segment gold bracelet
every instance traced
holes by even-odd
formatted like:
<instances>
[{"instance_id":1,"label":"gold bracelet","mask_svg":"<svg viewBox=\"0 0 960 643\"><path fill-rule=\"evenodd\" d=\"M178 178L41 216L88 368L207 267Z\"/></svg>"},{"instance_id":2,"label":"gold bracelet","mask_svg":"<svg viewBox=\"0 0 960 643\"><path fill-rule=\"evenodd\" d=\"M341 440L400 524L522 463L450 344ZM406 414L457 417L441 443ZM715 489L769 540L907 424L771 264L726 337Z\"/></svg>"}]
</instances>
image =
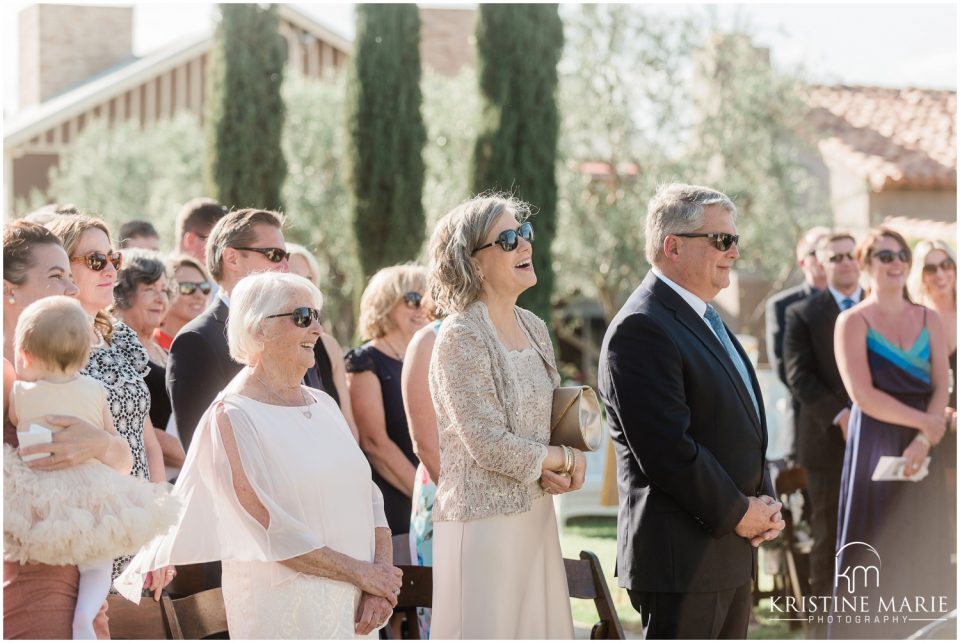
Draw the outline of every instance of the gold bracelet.
<instances>
[{"instance_id":1,"label":"gold bracelet","mask_svg":"<svg viewBox=\"0 0 960 643\"><path fill-rule=\"evenodd\" d=\"M931 443L927 437L923 433L918 433L913 440L924 444L927 448L931 448Z\"/></svg>"},{"instance_id":2,"label":"gold bracelet","mask_svg":"<svg viewBox=\"0 0 960 643\"><path fill-rule=\"evenodd\" d=\"M564 455L564 464L563 473L569 475L572 467L574 463L573 452L571 447L563 445Z\"/></svg>"}]
</instances>

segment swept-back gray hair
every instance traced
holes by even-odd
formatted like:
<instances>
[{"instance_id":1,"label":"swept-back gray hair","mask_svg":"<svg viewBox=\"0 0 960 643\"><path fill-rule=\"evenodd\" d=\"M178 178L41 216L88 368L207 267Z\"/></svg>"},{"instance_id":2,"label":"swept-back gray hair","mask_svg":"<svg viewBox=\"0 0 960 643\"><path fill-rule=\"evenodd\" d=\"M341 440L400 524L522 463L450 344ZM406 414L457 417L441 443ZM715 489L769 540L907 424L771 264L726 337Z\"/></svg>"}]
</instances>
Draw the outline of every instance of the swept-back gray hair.
<instances>
[{"instance_id":1,"label":"swept-back gray hair","mask_svg":"<svg viewBox=\"0 0 960 643\"><path fill-rule=\"evenodd\" d=\"M645 254L649 263L655 266L663 257L663 246L666 235L693 232L702 227L704 220L704 210L706 206L717 205L728 211L736 219L736 207L731 199L721 192L708 187L674 183L660 186L648 204L646 224L646 235Z\"/></svg>"},{"instance_id":2,"label":"swept-back gray hair","mask_svg":"<svg viewBox=\"0 0 960 643\"><path fill-rule=\"evenodd\" d=\"M481 194L464 202L454 208L439 221L430 239L427 289L435 304L439 315L444 316L463 311L470 304L477 300L482 290L482 282L472 255L475 249L483 244L498 217L505 212L511 212L520 223L531 217L531 209L528 204L507 194L499 193Z\"/></svg>"}]
</instances>

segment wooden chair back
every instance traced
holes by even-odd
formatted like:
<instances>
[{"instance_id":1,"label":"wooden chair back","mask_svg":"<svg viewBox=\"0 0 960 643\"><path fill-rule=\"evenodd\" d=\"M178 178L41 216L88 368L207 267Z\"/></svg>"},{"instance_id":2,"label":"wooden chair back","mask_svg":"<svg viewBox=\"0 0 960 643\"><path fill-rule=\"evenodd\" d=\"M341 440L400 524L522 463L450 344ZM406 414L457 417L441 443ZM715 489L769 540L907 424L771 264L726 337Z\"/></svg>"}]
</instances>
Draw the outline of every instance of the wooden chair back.
<instances>
[{"instance_id":1,"label":"wooden chair back","mask_svg":"<svg viewBox=\"0 0 960 643\"><path fill-rule=\"evenodd\" d=\"M116 594L109 594L108 599L108 605L107 616L111 639L122 640L145 640L166 639L170 638L170 619L176 620L172 615L172 607L169 596L162 594L160 602L156 602L152 597L142 597L139 604L135 604Z\"/></svg>"},{"instance_id":2,"label":"wooden chair back","mask_svg":"<svg viewBox=\"0 0 960 643\"><path fill-rule=\"evenodd\" d=\"M580 560L564 559L569 595L573 598L593 600L600 620L591 629L590 640L624 640L625 636L598 558L590 551L580 551Z\"/></svg>"},{"instance_id":3,"label":"wooden chair back","mask_svg":"<svg viewBox=\"0 0 960 643\"><path fill-rule=\"evenodd\" d=\"M170 626L171 634L170 638L175 639L197 640L213 635L218 635L228 633L228 629L222 591L219 587L181 598L170 600L174 617L171 621Z\"/></svg>"}]
</instances>

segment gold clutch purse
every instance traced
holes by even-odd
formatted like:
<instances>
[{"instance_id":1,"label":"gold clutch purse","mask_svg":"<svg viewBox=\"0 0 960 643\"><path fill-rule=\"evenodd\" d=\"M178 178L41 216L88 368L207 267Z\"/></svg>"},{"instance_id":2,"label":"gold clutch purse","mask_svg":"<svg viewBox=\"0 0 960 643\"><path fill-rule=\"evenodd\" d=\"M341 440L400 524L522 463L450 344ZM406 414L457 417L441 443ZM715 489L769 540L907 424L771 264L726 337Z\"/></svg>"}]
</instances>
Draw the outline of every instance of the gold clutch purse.
<instances>
[{"instance_id":1,"label":"gold clutch purse","mask_svg":"<svg viewBox=\"0 0 960 643\"><path fill-rule=\"evenodd\" d=\"M551 421L551 446L568 446L584 451L595 451L600 445L602 434L600 403L594 390L588 386L578 386L574 387L559 387L554 391Z\"/></svg>"}]
</instances>

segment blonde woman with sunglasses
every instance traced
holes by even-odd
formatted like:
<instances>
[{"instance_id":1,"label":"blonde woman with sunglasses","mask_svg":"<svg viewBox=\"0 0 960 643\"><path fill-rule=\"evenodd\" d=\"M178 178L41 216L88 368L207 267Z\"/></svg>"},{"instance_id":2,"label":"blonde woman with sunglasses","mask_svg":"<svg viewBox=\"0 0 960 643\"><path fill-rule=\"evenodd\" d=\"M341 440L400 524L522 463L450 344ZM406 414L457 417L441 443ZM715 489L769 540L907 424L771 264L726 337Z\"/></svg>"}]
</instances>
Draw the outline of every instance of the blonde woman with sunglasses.
<instances>
[{"instance_id":1,"label":"blonde woman with sunglasses","mask_svg":"<svg viewBox=\"0 0 960 643\"><path fill-rule=\"evenodd\" d=\"M109 406L116 431L128 441L133 457L132 475L159 483L165 483L162 451L149 419L150 395L143 378L149 371L149 356L133 330L125 324L114 320L108 311L114 303L114 288L122 261L122 254L113 247L109 229L102 220L86 215L77 214L58 217L46 226L59 237L69 258L73 279L79 290L77 298L84 310L91 318L91 350L88 363L80 372L102 382L107 389ZM149 588L157 593L171 581L177 572L172 568L159 570L148 579ZM125 556L114 560L113 577L120 573L131 557Z\"/></svg>"},{"instance_id":2,"label":"blonde woman with sunglasses","mask_svg":"<svg viewBox=\"0 0 960 643\"><path fill-rule=\"evenodd\" d=\"M414 265L400 265L382 269L371 278L361 297L359 332L366 343L348 352L345 357L348 387L359 435L360 445L374 469L374 480L384 493L386 517L394 536L408 533L415 474L419 462L414 453L404 409L401 388L401 374L409 342L413 336L427 321L419 308L426 281L425 269Z\"/></svg>"}]
</instances>

